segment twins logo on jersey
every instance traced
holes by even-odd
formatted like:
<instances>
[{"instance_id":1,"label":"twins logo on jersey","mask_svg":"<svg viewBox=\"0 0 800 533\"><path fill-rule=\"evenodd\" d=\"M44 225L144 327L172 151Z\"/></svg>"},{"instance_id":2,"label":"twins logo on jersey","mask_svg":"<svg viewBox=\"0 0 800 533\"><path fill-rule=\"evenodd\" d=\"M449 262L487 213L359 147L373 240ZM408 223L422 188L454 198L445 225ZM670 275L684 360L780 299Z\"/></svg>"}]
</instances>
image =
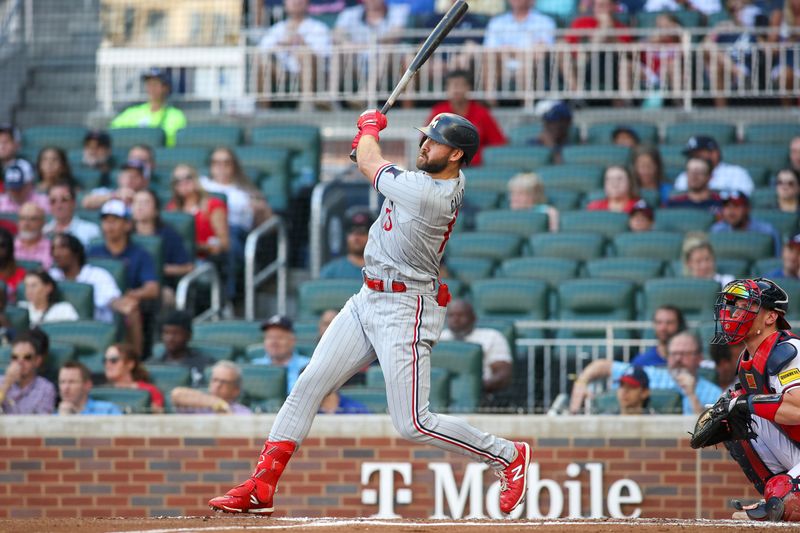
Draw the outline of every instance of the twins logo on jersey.
<instances>
[{"instance_id":1,"label":"twins logo on jersey","mask_svg":"<svg viewBox=\"0 0 800 533\"><path fill-rule=\"evenodd\" d=\"M391 216L392 209L391 209L387 207L385 210L386 215L386 219L383 225L383 229L386 231L391 231L393 226Z\"/></svg>"}]
</instances>

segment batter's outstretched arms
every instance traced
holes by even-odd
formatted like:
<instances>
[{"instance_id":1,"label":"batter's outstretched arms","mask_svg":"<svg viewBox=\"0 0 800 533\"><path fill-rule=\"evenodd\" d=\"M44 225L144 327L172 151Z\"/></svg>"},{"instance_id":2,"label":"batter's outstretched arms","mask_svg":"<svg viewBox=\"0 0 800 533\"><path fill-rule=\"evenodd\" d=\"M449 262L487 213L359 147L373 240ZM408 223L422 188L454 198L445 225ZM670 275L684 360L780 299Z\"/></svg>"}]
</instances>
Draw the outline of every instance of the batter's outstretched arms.
<instances>
[{"instance_id":1,"label":"batter's outstretched arms","mask_svg":"<svg viewBox=\"0 0 800 533\"><path fill-rule=\"evenodd\" d=\"M367 179L371 181L380 168L391 163L383 158L379 144L379 132L387 126L387 120L385 115L374 109L363 112L356 123L359 130L352 143L352 148L356 149L358 168Z\"/></svg>"}]
</instances>

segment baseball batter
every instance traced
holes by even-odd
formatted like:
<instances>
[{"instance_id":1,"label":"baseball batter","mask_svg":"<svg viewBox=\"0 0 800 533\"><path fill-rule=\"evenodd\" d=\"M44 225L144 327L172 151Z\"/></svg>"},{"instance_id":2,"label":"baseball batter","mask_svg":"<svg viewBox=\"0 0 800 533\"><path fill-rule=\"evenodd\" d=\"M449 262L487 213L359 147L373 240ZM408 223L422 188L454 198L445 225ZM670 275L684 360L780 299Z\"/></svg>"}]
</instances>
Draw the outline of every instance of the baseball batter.
<instances>
[{"instance_id":1,"label":"baseball batter","mask_svg":"<svg viewBox=\"0 0 800 533\"><path fill-rule=\"evenodd\" d=\"M490 465L501 479L500 509L508 514L524 500L531 449L526 442L515 443L480 431L459 418L429 412L430 372L430 351L441 333L450 296L446 286L439 283L439 265L463 199L465 178L460 169L475 155L479 145L478 131L469 121L457 115L445 113L435 116L427 127L419 128L423 135L416 163L419 172L405 170L382 158L378 133L387 126L386 116L375 110L363 112L357 123L359 131L354 140L359 170L385 198L378 218L371 227L365 252L364 286L346 304L321 339L310 361L278 414L251 478L224 495L209 501L211 508L226 512L272 514L276 484L293 453L307 435L323 398L338 388L359 369L377 359L384 372L389 412L395 428L405 438L453 451Z\"/></svg>"},{"instance_id":2,"label":"baseball batter","mask_svg":"<svg viewBox=\"0 0 800 533\"><path fill-rule=\"evenodd\" d=\"M800 521L800 340L788 331L791 327L785 317L788 307L788 295L782 288L767 278L736 280L726 285L720 294L715 307L716 333L713 344L742 344L744 348L738 362L738 383L717 402L723 402L728 416L751 416L753 434L751 438L742 440L725 440L725 446L764 499L759 503L744 509L747 517L756 520L787 521Z\"/></svg>"}]
</instances>

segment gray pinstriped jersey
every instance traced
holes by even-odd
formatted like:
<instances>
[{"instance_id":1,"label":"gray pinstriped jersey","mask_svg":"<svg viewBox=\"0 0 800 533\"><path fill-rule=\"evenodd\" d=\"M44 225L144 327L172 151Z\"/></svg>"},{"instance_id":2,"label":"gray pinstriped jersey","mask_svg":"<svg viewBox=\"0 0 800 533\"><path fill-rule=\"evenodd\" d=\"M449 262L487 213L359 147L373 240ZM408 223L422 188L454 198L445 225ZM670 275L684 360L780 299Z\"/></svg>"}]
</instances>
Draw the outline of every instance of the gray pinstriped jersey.
<instances>
[{"instance_id":1,"label":"gray pinstriped jersey","mask_svg":"<svg viewBox=\"0 0 800 533\"><path fill-rule=\"evenodd\" d=\"M441 259L464 195L464 175L460 171L458 178L445 180L435 179L423 172L406 171L391 163L380 168L373 179L373 186L386 197L378 217L371 227L365 252L366 272L369 277L380 279L387 278L414 281L429 281L438 279Z\"/></svg>"}]
</instances>

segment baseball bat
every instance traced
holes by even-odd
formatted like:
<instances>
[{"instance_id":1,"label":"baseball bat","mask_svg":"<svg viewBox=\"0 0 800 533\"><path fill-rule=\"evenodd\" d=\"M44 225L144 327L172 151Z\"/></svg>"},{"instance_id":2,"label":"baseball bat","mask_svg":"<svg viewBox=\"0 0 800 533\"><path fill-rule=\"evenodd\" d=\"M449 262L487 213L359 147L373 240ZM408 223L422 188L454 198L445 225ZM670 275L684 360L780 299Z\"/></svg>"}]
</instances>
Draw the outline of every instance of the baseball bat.
<instances>
[{"instance_id":1,"label":"baseball bat","mask_svg":"<svg viewBox=\"0 0 800 533\"><path fill-rule=\"evenodd\" d=\"M420 68L426 62L448 34L462 19L469 7L465 0L456 0L451 6L420 47L410 64L386 101L380 110L384 115L393 106L396 100ZM356 163L356 148L350 152L350 159Z\"/></svg>"}]
</instances>

